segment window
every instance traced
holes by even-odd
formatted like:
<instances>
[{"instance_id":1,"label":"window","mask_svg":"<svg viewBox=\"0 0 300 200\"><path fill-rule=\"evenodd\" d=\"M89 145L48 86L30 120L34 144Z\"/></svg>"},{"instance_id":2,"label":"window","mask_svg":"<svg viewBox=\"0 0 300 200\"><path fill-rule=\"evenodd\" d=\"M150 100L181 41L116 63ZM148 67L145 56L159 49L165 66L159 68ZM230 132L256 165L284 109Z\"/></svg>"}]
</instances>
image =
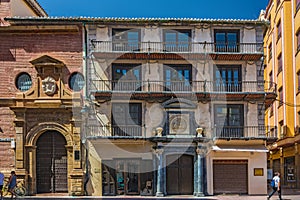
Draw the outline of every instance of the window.
<instances>
[{"instance_id":1,"label":"window","mask_svg":"<svg viewBox=\"0 0 300 200\"><path fill-rule=\"evenodd\" d=\"M269 49L268 53L269 51L268 56L269 60L271 60L272 56L272 42L268 47L268 51Z\"/></svg>"},{"instance_id":2,"label":"window","mask_svg":"<svg viewBox=\"0 0 300 200\"><path fill-rule=\"evenodd\" d=\"M239 30L215 30L214 36L215 44L215 48L216 52L239 52Z\"/></svg>"},{"instance_id":3,"label":"window","mask_svg":"<svg viewBox=\"0 0 300 200\"><path fill-rule=\"evenodd\" d=\"M269 89L273 87L273 73L272 70L269 74Z\"/></svg>"},{"instance_id":4,"label":"window","mask_svg":"<svg viewBox=\"0 0 300 200\"><path fill-rule=\"evenodd\" d=\"M284 121L280 121L279 124L279 130L280 136L282 139L285 134L285 132L284 128L285 130L284 125Z\"/></svg>"},{"instance_id":5,"label":"window","mask_svg":"<svg viewBox=\"0 0 300 200\"><path fill-rule=\"evenodd\" d=\"M82 90L85 84L85 81L83 75L80 73L76 72L72 74L71 75L69 81L69 85L70 89L72 89L74 91L78 91Z\"/></svg>"},{"instance_id":6,"label":"window","mask_svg":"<svg viewBox=\"0 0 300 200\"><path fill-rule=\"evenodd\" d=\"M282 31L281 28L281 22L280 20L277 24L277 42L281 37L282 32L280 31Z\"/></svg>"},{"instance_id":7,"label":"window","mask_svg":"<svg viewBox=\"0 0 300 200\"><path fill-rule=\"evenodd\" d=\"M270 116L271 118L274 114L274 108L272 104L270 107Z\"/></svg>"},{"instance_id":8,"label":"window","mask_svg":"<svg viewBox=\"0 0 300 200\"><path fill-rule=\"evenodd\" d=\"M299 94L300 90L300 71L298 71L297 74L297 91Z\"/></svg>"},{"instance_id":9,"label":"window","mask_svg":"<svg viewBox=\"0 0 300 200\"><path fill-rule=\"evenodd\" d=\"M283 89L281 86L281 89L280 87L278 91L279 95L279 106L282 106L284 101L283 96Z\"/></svg>"},{"instance_id":10,"label":"window","mask_svg":"<svg viewBox=\"0 0 300 200\"><path fill-rule=\"evenodd\" d=\"M279 8L281 0L277 0L276 4L276 8Z\"/></svg>"},{"instance_id":11,"label":"window","mask_svg":"<svg viewBox=\"0 0 300 200\"><path fill-rule=\"evenodd\" d=\"M244 113L243 105L229 104L225 105L215 105L214 110L214 118L216 130L217 137L237 137L235 138L243 137L243 133L244 119L243 115Z\"/></svg>"},{"instance_id":12,"label":"window","mask_svg":"<svg viewBox=\"0 0 300 200\"><path fill-rule=\"evenodd\" d=\"M234 92L238 92L242 90L241 71L241 66L239 65L219 65L215 67L214 79L215 81L214 87L215 91L221 91Z\"/></svg>"},{"instance_id":13,"label":"window","mask_svg":"<svg viewBox=\"0 0 300 200\"><path fill-rule=\"evenodd\" d=\"M300 49L300 30L299 30L296 35L297 39L297 53ZM300 0L299 0L299 1L300 1Z\"/></svg>"},{"instance_id":14,"label":"window","mask_svg":"<svg viewBox=\"0 0 300 200\"><path fill-rule=\"evenodd\" d=\"M280 54L277 58L278 71L278 75L281 71L282 73L282 66L283 68L282 59L282 54Z\"/></svg>"},{"instance_id":15,"label":"window","mask_svg":"<svg viewBox=\"0 0 300 200\"><path fill-rule=\"evenodd\" d=\"M138 64L113 64L112 67L112 77L113 81L112 82L113 90L128 91L142 90L141 89L141 66Z\"/></svg>"},{"instance_id":16,"label":"window","mask_svg":"<svg viewBox=\"0 0 300 200\"><path fill-rule=\"evenodd\" d=\"M296 13L300 8L300 0L296 0Z\"/></svg>"},{"instance_id":17,"label":"window","mask_svg":"<svg viewBox=\"0 0 300 200\"><path fill-rule=\"evenodd\" d=\"M189 30L164 30L164 49L165 51L174 52L181 52L190 51L190 45L191 31Z\"/></svg>"},{"instance_id":18,"label":"window","mask_svg":"<svg viewBox=\"0 0 300 200\"><path fill-rule=\"evenodd\" d=\"M192 72L192 66L190 65L164 65L164 76L165 86L165 90L170 91L187 91L191 90Z\"/></svg>"},{"instance_id":19,"label":"window","mask_svg":"<svg viewBox=\"0 0 300 200\"><path fill-rule=\"evenodd\" d=\"M135 29L114 29L112 30L113 36L113 50L116 51L139 51L140 49L140 31Z\"/></svg>"},{"instance_id":20,"label":"window","mask_svg":"<svg viewBox=\"0 0 300 200\"><path fill-rule=\"evenodd\" d=\"M16 84L17 89L23 92L28 91L32 86L32 81L30 75L27 73L22 73L18 75L16 79L15 86Z\"/></svg>"},{"instance_id":21,"label":"window","mask_svg":"<svg viewBox=\"0 0 300 200\"><path fill-rule=\"evenodd\" d=\"M112 125L113 135L116 136L142 136L141 126L142 124L142 105L139 103L113 103L112 108L112 117L113 121Z\"/></svg>"}]
</instances>

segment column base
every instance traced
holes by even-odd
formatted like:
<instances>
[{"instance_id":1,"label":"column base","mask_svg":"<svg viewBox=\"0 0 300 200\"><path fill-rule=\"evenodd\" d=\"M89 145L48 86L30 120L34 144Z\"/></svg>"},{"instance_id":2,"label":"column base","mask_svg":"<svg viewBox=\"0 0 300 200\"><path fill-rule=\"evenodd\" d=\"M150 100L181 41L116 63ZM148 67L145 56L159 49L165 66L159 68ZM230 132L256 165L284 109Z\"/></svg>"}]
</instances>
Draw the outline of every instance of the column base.
<instances>
[{"instance_id":1,"label":"column base","mask_svg":"<svg viewBox=\"0 0 300 200\"><path fill-rule=\"evenodd\" d=\"M156 192L156 197L164 197L164 194L161 192Z\"/></svg>"},{"instance_id":2,"label":"column base","mask_svg":"<svg viewBox=\"0 0 300 200\"><path fill-rule=\"evenodd\" d=\"M194 192L194 194L193 195L197 197L203 197L206 196L202 193L204 192Z\"/></svg>"}]
</instances>

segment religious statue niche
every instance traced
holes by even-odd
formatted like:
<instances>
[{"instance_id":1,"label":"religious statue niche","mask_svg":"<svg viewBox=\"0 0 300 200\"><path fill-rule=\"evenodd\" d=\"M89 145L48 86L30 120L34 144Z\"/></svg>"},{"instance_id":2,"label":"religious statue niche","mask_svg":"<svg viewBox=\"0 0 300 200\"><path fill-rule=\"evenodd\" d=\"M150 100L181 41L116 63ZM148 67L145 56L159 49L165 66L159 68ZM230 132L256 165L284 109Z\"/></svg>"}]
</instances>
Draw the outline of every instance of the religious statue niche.
<instances>
[{"instance_id":1,"label":"religious statue niche","mask_svg":"<svg viewBox=\"0 0 300 200\"><path fill-rule=\"evenodd\" d=\"M43 80L42 81L42 89L44 93L50 96L50 95L54 95L56 91L57 87L55 79L49 76L47 77Z\"/></svg>"}]
</instances>

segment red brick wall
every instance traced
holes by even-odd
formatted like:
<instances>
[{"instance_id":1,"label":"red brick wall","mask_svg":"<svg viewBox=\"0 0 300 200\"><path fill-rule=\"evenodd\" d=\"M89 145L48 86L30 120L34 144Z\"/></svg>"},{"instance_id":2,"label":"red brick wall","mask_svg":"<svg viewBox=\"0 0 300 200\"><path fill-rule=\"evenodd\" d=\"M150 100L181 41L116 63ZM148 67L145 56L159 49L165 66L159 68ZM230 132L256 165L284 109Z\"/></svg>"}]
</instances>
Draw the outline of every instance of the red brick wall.
<instances>
[{"instance_id":1,"label":"red brick wall","mask_svg":"<svg viewBox=\"0 0 300 200\"><path fill-rule=\"evenodd\" d=\"M9 172L14 167L15 163L14 153L14 149L11 148L11 144L8 140L8 142L4 141L0 141L0 168L2 172ZM14 131L13 116L13 112L8 108L0 108L0 126L3 132L4 133L0 133L0 138L4 139L9 138L14 138L15 130Z\"/></svg>"},{"instance_id":2,"label":"red brick wall","mask_svg":"<svg viewBox=\"0 0 300 200\"><path fill-rule=\"evenodd\" d=\"M70 73L81 70L83 60L82 57L82 40L81 31L75 34L73 33L56 34L52 33L34 34L1 34L1 28L0 31L0 39L1 43L0 54L0 97L14 97L16 92L19 92L15 86L15 79L18 74L25 71L31 75L33 83L35 82L36 74L36 70L29 61L31 61L44 55L48 55L65 63L64 74L65 72L64 81L67 86Z\"/></svg>"},{"instance_id":3,"label":"red brick wall","mask_svg":"<svg viewBox=\"0 0 300 200\"><path fill-rule=\"evenodd\" d=\"M68 88L68 80L71 73L75 71L82 71L83 60L82 57L82 31L80 27L78 32L66 33L68 32L60 33L20 33L1 33L1 26L0 29L0 99L7 98L9 99L14 98L18 91L15 85L15 79L18 74L22 72L26 72L31 75L32 80L34 85L37 75L36 69L29 62L44 55L47 55L63 62L66 66L63 71L64 75L64 83ZM14 119L14 113L7 107L0 107L0 126L4 133L0 133L0 138L15 138L15 130L13 121ZM13 169L15 165L14 150L10 148L10 142L0 142L0 170L9 171ZM1 7L2 5L3 0L1 0Z\"/></svg>"},{"instance_id":4,"label":"red brick wall","mask_svg":"<svg viewBox=\"0 0 300 200\"><path fill-rule=\"evenodd\" d=\"M10 0L0 0L0 18L5 18L3 17L11 16Z\"/></svg>"}]
</instances>

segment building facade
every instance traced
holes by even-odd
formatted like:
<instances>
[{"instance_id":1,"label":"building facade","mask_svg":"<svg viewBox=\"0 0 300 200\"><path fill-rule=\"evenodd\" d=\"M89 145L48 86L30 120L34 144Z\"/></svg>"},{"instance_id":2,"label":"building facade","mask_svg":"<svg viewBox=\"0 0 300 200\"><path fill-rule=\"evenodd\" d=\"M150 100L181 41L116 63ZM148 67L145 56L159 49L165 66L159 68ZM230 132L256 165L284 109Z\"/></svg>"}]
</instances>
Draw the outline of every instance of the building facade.
<instances>
[{"instance_id":1,"label":"building facade","mask_svg":"<svg viewBox=\"0 0 300 200\"><path fill-rule=\"evenodd\" d=\"M82 107L81 91L84 85L84 81L82 71L83 63L82 59L83 45L81 24L50 19L45 12L35 0L7 0L0 3L0 15L1 19L0 34L1 43L0 54L1 65L0 70L0 83L1 87L0 96L0 124L1 132L0 136L1 148L0 155L1 159L0 166L1 170L8 177L11 170L15 170L19 181L23 181L28 190L28 194L65 192L71 195L78 195L83 194L84 175L82 161L82 152L80 136L81 130L81 116L80 111Z\"/></svg>"},{"instance_id":2,"label":"building facade","mask_svg":"<svg viewBox=\"0 0 300 200\"><path fill-rule=\"evenodd\" d=\"M268 156L268 168L274 172L277 171L281 172L283 181L283 186L291 188L300 188L299 176L300 172L299 166L300 164L299 145L299 141L300 137L299 133L300 113L299 105L300 101L299 97L300 75L300 67L298 51L299 51L300 37L299 31L300 25L300 15L299 11L300 5L300 0L287 1L283 0L270 0L265 15L270 23L268 30L264 33L265 51L266 56L265 63L265 80L273 81L277 83L277 99L266 111L265 120L268 125L277 127L278 139L276 142L269 145L270 153Z\"/></svg>"},{"instance_id":3,"label":"building facade","mask_svg":"<svg viewBox=\"0 0 300 200\"><path fill-rule=\"evenodd\" d=\"M269 106L276 97L276 84L263 81L263 36L267 23L263 20L212 20L190 19L160 19L95 18L86 23L88 49L87 49L86 69L87 81L85 106L83 110L86 114L83 130L84 142L88 152L89 194L94 195L193 195L198 196L225 193L254 194L267 194L267 155L266 142L276 139L276 130L270 126L265 126L264 119L265 105Z\"/></svg>"}]
</instances>

